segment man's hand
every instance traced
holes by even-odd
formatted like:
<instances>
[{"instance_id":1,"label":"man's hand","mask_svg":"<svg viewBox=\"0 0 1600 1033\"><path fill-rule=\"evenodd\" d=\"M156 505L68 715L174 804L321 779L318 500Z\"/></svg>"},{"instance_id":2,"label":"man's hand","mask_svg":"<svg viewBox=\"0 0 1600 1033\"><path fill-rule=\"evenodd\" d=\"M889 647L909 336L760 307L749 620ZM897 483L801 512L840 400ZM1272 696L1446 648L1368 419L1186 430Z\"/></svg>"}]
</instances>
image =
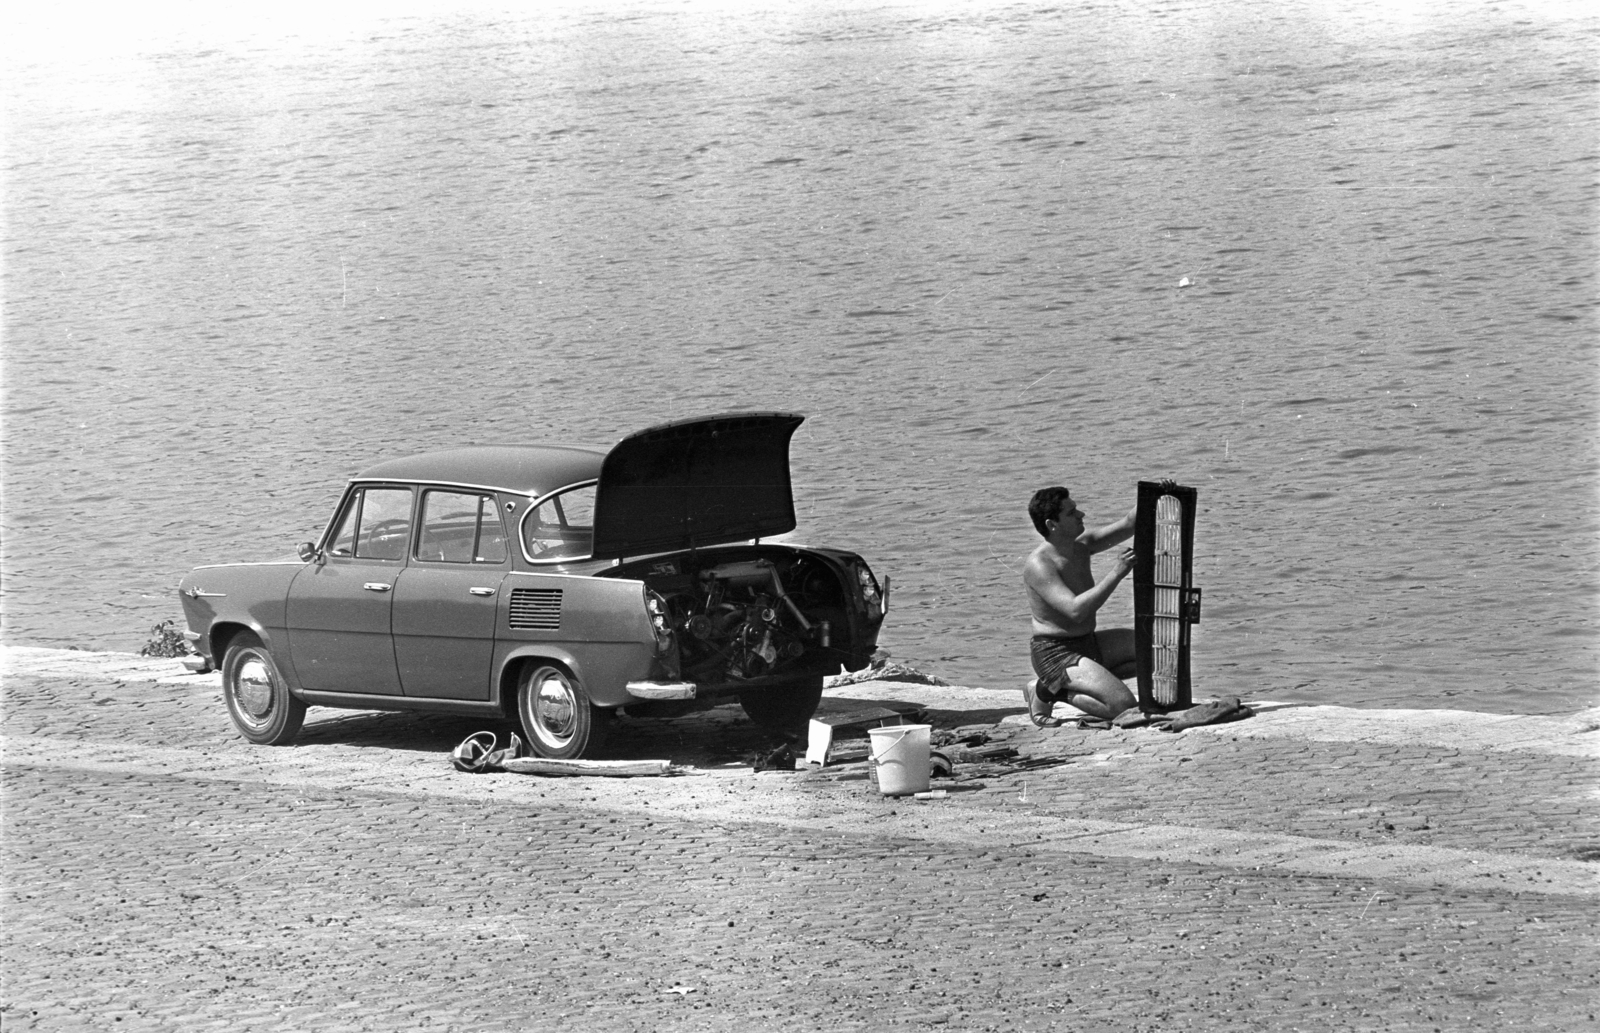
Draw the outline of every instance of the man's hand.
<instances>
[{"instance_id":1,"label":"man's hand","mask_svg":"<svg viewBox=\"0 0 1600 1033\"><path fill-rule=\"evenodd\" d=\"M1117 566L1116 573L1119 578L1124 577L1135 569L1136 553L1134 548L1128 547L1121 552L1116 560Z\"/></svg>"}]
</instances>

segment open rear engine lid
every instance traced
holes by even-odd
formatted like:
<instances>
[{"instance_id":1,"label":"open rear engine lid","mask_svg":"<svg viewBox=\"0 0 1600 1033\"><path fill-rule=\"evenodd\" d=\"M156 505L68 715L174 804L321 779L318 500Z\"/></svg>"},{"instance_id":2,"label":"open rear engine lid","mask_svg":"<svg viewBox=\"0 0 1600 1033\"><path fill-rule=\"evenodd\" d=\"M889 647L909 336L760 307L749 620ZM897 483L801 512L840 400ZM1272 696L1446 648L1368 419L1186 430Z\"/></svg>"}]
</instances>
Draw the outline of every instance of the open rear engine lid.
<instances>
[{"instance_id":1,"label":"open rear engine lid","mask_svg":"<svg viewBox=\"0 0 1600 1033\"><path fill-rule=\"evenodd\" d=\"M593 557L608 558L674 551L783 534L796 528L788 454L790 437L806 417L789 413L731 413L669 422L626 436L609 451L603 462L595 497Z\"/></svg>"}]
</instances>

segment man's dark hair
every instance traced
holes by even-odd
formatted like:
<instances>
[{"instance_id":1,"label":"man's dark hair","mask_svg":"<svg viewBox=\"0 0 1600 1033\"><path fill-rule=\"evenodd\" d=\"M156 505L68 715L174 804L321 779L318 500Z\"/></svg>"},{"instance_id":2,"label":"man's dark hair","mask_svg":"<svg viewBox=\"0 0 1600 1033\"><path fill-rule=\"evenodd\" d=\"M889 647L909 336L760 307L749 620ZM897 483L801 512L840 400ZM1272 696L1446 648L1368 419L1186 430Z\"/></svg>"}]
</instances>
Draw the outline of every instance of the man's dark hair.
<instances>
[{"instance_id":1,"label":"man's dark hair","mask_svg":"<svg viewBox=\"0 0 1600 1033\"><path fill-rule=\"evenodd\" d=\"M1058 518L1062 503L1070 497L1069 489L1061 486L1054 486L1041 489L1033 495L1028 507L1029 516L1040 536L1048 538L1049 533L1046 527L1046 521Z\"/></svg>"}]
</instances>

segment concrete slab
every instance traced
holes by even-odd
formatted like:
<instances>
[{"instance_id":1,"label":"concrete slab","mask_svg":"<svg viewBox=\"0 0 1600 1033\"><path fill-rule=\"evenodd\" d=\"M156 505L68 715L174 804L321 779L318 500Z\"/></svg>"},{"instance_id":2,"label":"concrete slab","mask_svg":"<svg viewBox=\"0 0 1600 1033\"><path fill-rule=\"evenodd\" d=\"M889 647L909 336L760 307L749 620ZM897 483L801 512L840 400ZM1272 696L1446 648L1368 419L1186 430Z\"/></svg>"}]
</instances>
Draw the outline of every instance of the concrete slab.
<instances>
[{"instance_id":1,"label":"concrete slab","mask_svg":"<svg viewBox=\"0 0 1600 1033\"><path fill-rule=\"evenodd\" d=\"M1538 752L1600 759L1600 707L1563 717L1506 715L1452 710L1387 709L1357 709L1297 702L1246 700L1258 712L1255 718L1216 726L1205 726L1180 733L1300 739L1309 741L1422 744L1460 749ZM941 710L987 712L1010 709L1017 713L1001 720L1009 724L1030 725L1020 694L982 688L938 687L899 682L867 682L825 690L824 698L881 701L899 700ZM1058 703L1054 715L1069 719L1082 714L1074 708Z\"/></svg>"},{"instance_id":2,"label":"concrete slab","mask_svg":"<svg viewBox=\"0 0 1600 1033\"><path fill-rule=\"evenodd\" d=\"M1276 700L1247 702L1259 712L1252 720L1195 729L1183 733L1381 744L1412 744L1474 750L1533 752L1600 759L1600 706L1567 716L1507 715L1452 710L1360 709ZM0 675L119 681L150 681L162 685L210 690L220 687L219 674L196 675L185 670L177 659L144 657L133 654L0 645ZM913 682L873 681L826 688L823 698L836 701L901 702L939 711L969 713L1013 725L1029 724L1019 691L957 686L934 686ZM1056 716L1069 719L1082 713L1064 704L1057 704Z\"/></svg>"},{"instance_id":3,"label":"concrete slab","mask_svg":"<svg viewBox=\"0 0 1600 1033\"><path fill-rule=\"evenodd\" d=\"M129 653L74 650L7 645L0 645L0 672L9 675L30 675L65 678L90 678L110 680L199 680L203 677L188 672L177 658L146 657ZM209 680L221 683L213 674Z\"/></svg>"}]
</instances>

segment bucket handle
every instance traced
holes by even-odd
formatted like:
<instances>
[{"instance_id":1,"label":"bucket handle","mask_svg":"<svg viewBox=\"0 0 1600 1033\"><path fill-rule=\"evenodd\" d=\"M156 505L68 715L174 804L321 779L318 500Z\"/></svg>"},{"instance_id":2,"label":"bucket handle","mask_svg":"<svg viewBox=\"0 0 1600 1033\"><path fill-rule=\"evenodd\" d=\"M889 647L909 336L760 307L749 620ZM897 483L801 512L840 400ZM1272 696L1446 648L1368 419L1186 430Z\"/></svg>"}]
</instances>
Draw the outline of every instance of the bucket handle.
<instances>
[{"instance_id":1,"label":"bucket handle","mask_svg":"<svg viewBox=\"0 0 1600 1033\"><path fill-rule=\"evenodd\" d=\"M901 734L882 751L885 753L891 751L909 734L913 726L909 725L902 725L898 726L880 726L883 727L897 727L901 729ZM874 750L869 753L869 758L874 768L878 765L878 751Z\"/></svg>"},{"instance_id":2,"label":"bucket handle","mask_svg":"<svg viewBox=\"0 0 1600 1033\"><path fill-rule=\"evenodd\" d=\"M911 726L900 726L902 729L901 733L887 749L892 749L900 743L911 731Z\"/></svg>"}]
</instances>

